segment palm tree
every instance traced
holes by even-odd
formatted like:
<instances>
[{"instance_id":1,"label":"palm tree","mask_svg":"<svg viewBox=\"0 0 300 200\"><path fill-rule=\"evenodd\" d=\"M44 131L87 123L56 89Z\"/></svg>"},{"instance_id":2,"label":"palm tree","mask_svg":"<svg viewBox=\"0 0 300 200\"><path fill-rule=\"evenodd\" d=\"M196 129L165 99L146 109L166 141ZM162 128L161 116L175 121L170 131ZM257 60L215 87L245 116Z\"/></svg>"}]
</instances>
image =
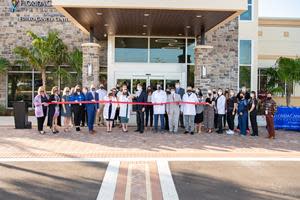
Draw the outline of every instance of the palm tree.
<instances>
[{"instance_id":1,"label":"palm tree","mask_svg":"<svg viewBox=\"0 0 300 200\"><path fill-rule=\"evenodd\" d=\"M68 62L68 63L76 72L76 82L79 83L82 81L82 70L83 56L82 51L78 50L80 49L75 48L72 52L69 53Z\"/></svg>"},{"instance_id":2,"label":"palm tree","mask_svg":"<svg viewBox=\"0 0 300 200\"><path fill-rule=\"evenodd\" d=\"M9 60L8 60L5 58L0 58L0 75L6 73L7 69L9 68L11 64L10 64Z\"/></svg>"},{"instance_id":3,"label":"palm tree","mask_svg":"<svg viewBox=\"0 0 300 200\"><path fill-rule=\"evenodd\" d=\"M45 88L47 79L46 76L46 70L47 66L52 66L56 69L67 60L67 47L59 37L58 32L54 31L50 31L46 36L39 36L34 33L30 31L27 31L27 35L32 39L31 45L29 48L25 47L16 47L13 51L28 63L31 67L41 72L42 84Z\"/></svg>"}]
</instances>

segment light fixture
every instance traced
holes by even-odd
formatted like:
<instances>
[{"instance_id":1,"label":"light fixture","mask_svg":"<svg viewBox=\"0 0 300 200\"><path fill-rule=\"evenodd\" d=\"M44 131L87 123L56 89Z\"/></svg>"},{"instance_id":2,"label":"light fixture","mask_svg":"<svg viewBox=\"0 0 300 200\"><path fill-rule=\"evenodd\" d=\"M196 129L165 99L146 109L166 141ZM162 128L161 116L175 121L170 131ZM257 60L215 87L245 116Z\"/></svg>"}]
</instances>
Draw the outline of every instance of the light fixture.
<instances>
[{"instance_id":1,"label":"light fixture","mask_svg":"<svg viewBox=\"0 0 300 200\"><path fill-rule=\"evenodd\" d=\"M88 76L92 76L93 74L93 67L91 63L88 63L87 68L87 74Z\"/></svg>"},{"instance_id":2,"label":"light fixture","mask_svg":"<svg viewBox=\"0 0 300 200\"><path fill-rule=\"evenodd\" d=\"M144 24L143 27L146 28L148 26Z\"/></svg>"},{"instance_id":3,"label":"light fixture","mask_svg":"<svg viewBox=\"0 0 300 200\"><path fill-rule=\"evenodd\" d=\"M107 34L105 32L104 37L107 37Z\"/></svg>"},{"instance_id":4,"label":"light fixture","mask_svg":"<svg viewBox=\"0 0 300 200\"><path fill-rule=\"evenodd\" d=\"M190 29L192 27L190 26L186 26L187 29Z\"/></svg>"},{"instance_id":5,"label":"light fixture","mask_svg":"<svg viewBox=\"0 0 300 200\"><path fill-rule=\"evenodd\" d=\"M142 33L142 35L146 35L146 33Z\"/></svg>"},{"instance_id":6,"label":"light fixture","mask_svg":"<svg viewBox=\"0 0 300 200\"><path fill-rule=\"evenodd\" d=\"M109 32L109 35L113 35L113 32Z\"/></svg>"},{"instance_id":7,"label":"light fixture","mask_svg":"<svg viewBox=\"0 0 300 200\"><path fill-rule=\"evenodd\" d=\"M180 34L179 32L178 36L182 36L181 32Z\"/></svg>"},{"instance_id":8,"label":"light fixture","mask_svg":"<svg viewBox=\"0 0 300 200\"><path fill-rule=\"evenodd\" d=\"M108 24L104 24L105 28L106 27L110 26Z\"/></svg>"},{"instance_id":9,"label":"light fixture","mask_svg":"<svg viewBox=\"0 0 300 200\"><path fill-rule=\"evenodd\" d=\"M149 13L145 13L144 16L147 17L151 15Z\"/></svg>"},{"instance_id":10,"label":"light fixture","mask_svg":"<svg viewBox=\"0 0 300 200\"><path fill-rule=\"evenodd\" d=\"M202 15L198 15L195 17L200 18L202 17Z\"/></svg>"},{"instance_id":11,"label":"light fixture","mask_svg":"<svg viewBox=\"0 0 300 200\"><path fill-rule=\"evenodd\" d=\"M99 16L102 16L104 14L100 12L95 13Z\"/></svg>"}]
</instances>

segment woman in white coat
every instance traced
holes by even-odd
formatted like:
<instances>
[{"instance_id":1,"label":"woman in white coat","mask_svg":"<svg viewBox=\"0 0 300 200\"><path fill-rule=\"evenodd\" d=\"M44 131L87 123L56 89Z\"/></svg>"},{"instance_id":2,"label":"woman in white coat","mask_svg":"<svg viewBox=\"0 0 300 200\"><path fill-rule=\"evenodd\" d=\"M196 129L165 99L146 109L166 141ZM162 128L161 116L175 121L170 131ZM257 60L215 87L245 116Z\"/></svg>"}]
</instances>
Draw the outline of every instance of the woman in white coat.
<instances>
[{"instance_id":1,"label":"woman in white coat","mask_svg":"<svg viewBox=\"0 0 300 200\"><path fill-rule=\"evenodd\" d=\"M153 106L154 114L154 131L157 132L158 130L158 118L160 118L160 123L161 127L160 130L163 134L164 128L165 130L164 123L164 117L166 110L165 104L161 105L155 105ZM152 94L152 103L156 104L157 103L166 103L167 101L167 95L165 91L161 89L161 85L158 84L157 86L157 90Z\"/></svg>"},{"instance_id":2,"label":"woman in white coat","mask_svg":"<svg viewBox=\"0 0 300 200\"><path fill-rule=\"evenodd\" d=\"M103 114L104 119L106 119L107 132L111 132L112 130L113 121L115 117L116 107L117 109L117 103L107 102L104 107ZM116 96L115 98L111 92L106 96L104 97L104 101L117 101Z\"/></svg>"},{"instance_id":3,"label":"woman in white coat","mask_svg":"<svg viewBox=\"0 0 300 200\"><path fill-rule=\"evenodd\" d=\"M132 102L132 97L130 96L128 91L127 88L123 88L122 92L118 97L118 101L123 102L128 102L128 103L121 103L119 104L120 110L120 114L119 112L120 119L122 126L122 131L124 132L128 132L128 126L127 126L130 116L131 110L131 106L132 105L128 104L130 102Z\"/></svg>"},{"instance_id":4,"label":"woman in white coat","mask_svg":"<svg viewBox=\"0 0 300 200\"><path fill-rule=\"evenodd\" d=\"M183 113L184 118L185 134L189 133L193 135L194 133L194 121L196 113L196 106L192 103L197 103L198 101L198 99L195 93L192 92L192 87L188 86L190 87L187 87L187 91L183 96L183 100L182 98L183 104L181 106L181 110ZM185 102L190 102L188 103L184 103Z\"/></svg>"}]
</instances>

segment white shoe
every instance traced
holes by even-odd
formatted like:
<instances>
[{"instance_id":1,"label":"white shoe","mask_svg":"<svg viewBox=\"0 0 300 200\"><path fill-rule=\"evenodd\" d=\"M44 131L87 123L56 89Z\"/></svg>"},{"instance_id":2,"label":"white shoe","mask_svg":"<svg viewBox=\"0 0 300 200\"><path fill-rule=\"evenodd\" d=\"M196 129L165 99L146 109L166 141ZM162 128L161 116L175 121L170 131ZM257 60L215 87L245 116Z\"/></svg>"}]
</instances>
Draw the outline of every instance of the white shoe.
<instances>
[{"instance_id":1,"label":"white shoe","mask_svg":"<svg viewBox=\"0 0 300 200\"><path fill-rule=\"evenodd\" d=\"M225 132L229 135L233 135L235 133L233 132L235 131L229 130Z\"/></svg>"}]
</instances>

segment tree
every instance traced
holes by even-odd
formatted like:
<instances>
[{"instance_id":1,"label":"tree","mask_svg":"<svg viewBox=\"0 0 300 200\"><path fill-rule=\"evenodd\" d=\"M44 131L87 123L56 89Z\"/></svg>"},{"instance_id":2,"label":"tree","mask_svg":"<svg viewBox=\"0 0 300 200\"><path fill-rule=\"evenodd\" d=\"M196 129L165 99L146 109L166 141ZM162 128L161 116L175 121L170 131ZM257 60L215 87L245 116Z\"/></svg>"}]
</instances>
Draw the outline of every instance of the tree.
<instances>
[{"instance_id":1,"label":"tree","mask_svg":"<svg viewBox=\"0 0 300 200\"><path fill-rule=\"evenodd\" d=\"M11 64L10 64L9 60L8 60L4 58L0 58L0 75L6 73L7 69L9 68Z\"/></svg>"},{"instance_id":2,"label":"tree","mask_svg":"<svg viewBox=\"0 0 300 200\"><path fill-rule=\"evenodd\" d=\"M27 35L32 39L30 47L15 47L14 52L22 58L29 65L33 68L41 72L42 80L42 85L46 88L46 68L49 66L53 66L55 70L58 70L59 66L67 61L67 47L59 37L58 32L54 31L50 31L46 36L39 36L34 33L30 31L27 31Z\"/></svg>"},{"instance_id":3,"label":"tree","mask_svg":"<svg viewBox=\"0 0 300 200\"><path fill-rule=\"evenodd\" d=\"M80 49L75 48L74 51L70 52L69 55L68 59L68 63L76 72L77 73L76 78L76 82L79 83L81 82L82 78L82 70L83 56L82 51L78 50Z\"/></svg>"}]
</instances>

